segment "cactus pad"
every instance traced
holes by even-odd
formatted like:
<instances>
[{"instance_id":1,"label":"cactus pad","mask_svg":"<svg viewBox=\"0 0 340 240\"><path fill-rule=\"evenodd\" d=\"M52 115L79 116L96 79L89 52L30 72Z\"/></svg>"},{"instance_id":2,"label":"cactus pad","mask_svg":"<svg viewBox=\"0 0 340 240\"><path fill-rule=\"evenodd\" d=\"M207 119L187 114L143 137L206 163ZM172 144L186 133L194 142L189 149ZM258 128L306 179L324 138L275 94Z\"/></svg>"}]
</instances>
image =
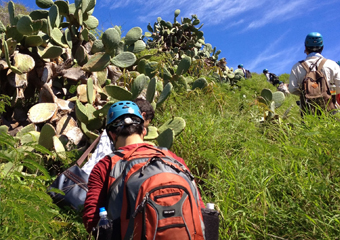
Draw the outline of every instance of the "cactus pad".
<instances>
[{"instance_id":1,"label":"cactus pad","mask_svg":"<svg viewBox=\"0 0 340 240\"><path fill-rule=\"evenodd\" d=\"M125 37L125 43L126 45L130 45L137 41L138 40L142 37L142 29L139 27L135 27L131 29L130 29L127 33Z\"/></svg>"},{"instance_id":2,"label":"cactus pad","mask_svg":"<svg viewBox=\"0 0 340 240\"><path fill-rule=\"evenodd\" d=\"M170 128L174 131L175 135L176 136L183 131L186 125L186 123L184 119L180 117L174 117L174 118L169 120L166 122L158 129L159 133L161 133L167 129Z\"/></svg>"},{"instance_id":3,"label":"cactus pad","mask_svg":"<svg viewBox=\"0 0 340 240\"><path fill-rule=\"evenodd\" d=\"M40 123L45 122L52 118L52 117L56 112L58 107L56 103L39 103L33 106L32 106L28 112L28 116L29 120L33 123Z\"/></svg>"},{"instance_id":4,"label":"cactus pad","mask_svg":"<svg viewBox=\"0 0 340 240\"><path fill-rule=\"evenodd\" d=\"M57 135L56 134L54 127L51 124L47 123L42 127L40 134L39 140L38 143L46 148L50 150L52 149L54 145L53 144L53 136Z\"/></svg>"},{"instance_id":5,"label":"cactus pad","mask_svg":"<svg viewBox=\"0 0 340 240\"><path fill-rule=\"evenodd\" d=\"M156 139L159 135L157 130L159 130L156 127L152 126L148 126L147 130L147 134L144 136L144 140L151 140Z\"/></svg>"},{"instance_id":6,"label":"cactus pad","mask_svg":"<svg viewBox=\"0 0 340 240\"><path fill-rule=\"evenodd\" d=\"M129 52L123 52L119 54L118 55L111 59L111 63L118 67L125 68L132 66L136 61L136 57L133 53Z\"/></svg>"},{"instance_id":7,"label":"cactus pad","mask_svg":"<svg viewBox=\"0 0 340 240\"><path fill-rule=\"evenodd\" d=\"M176 73L177 75L181 75L186 73L190 67L191 63L191 58L189 57L185 57L183 58L182 58L178 66Z\"/></svg>"},{"instance_id":8,"label":"cactus pad","mask_svg":"<svg viewBox=\"0 0 340 240\"><path fill-rule=\"evenodd\" d=\"M49 8L55 3L51 0L36 0L36 5L41 8L45 9L48 8Z\"/></svg>"},{"instance_id":9,"label":"cactus pad","mask_svg":"<svg viewBox=\"0 0 340 240\"><path fill-rule=\"evenodd\" d=\"M156 77L155 77L151 79L148 85L146 95L146 100L151 103L153 102L156 91L156 85L157 81Z\"/></svg>"},{"instance_id":10,"label":"cactus pad","mask_svg":"<svg viewBox=\"0 0 340 240\"><path fill-rule=\"evenodd\" d=\"M172 84L170 82L166 84L158 99L156 106L157 107L159 107L170 95L173 88Z\"/></svg>"},{"instance_id":11,"label":"cactus pad","mask_svg":"<svg viewBox=\"0 0 340 240\"><path fill-rule=\"evenodd\" d=\"M16 55L15 53L13 60L14 58L14 66L20 70L21 72L26 73L30 71L35 67L35 63L34 59L30 56L26 54L17 53Z\"/></svg>"},{"instance_id":12,"label":"cactus pad","mask_svg":"<svg viewBox=\"0 0 340 240\"><path fill-rule=\"evenodd\" d=\"M110 55L102 52L99 52L91 56L87 63L82 67L83 70L91 72L101 71L105 69L109 64L111 59Z\"/></svg>"},{"instance_id":13,"label":"cactus pad","mask_svg":"<svg viewBox=\"0 0 340 240\"><path fill-rule=\"evenodd\" d=\"M85 21L84 22L84 23L88 29L93 30L91 29L96 29L98 27L99 23L98 19L97 18L93 16L89 16L89 18Z\"/></svg>"},{"instance_id":14,"label":"cactus pad","mask_svg":"<svg viewBox=\"0 0 340 240\"><path fill-rule=\"evenodd\" d=\"M57 58L59 56L63 53L63 49L62 48L58 46L52 46L54 45L50 46L49 46L41 51L38 50L38 52L42 58L49 59Z\"/></svg>"},{"instance_id":15,"label":"cactus pad","mask_svg":"<svg viewBox=\"0 0 340 240\"><path fill-rule=\"evenodd\" d=\"M102 37L102 41L104 45L106 53L110 54L110 55L114 53L114 51L118 45L121 37L119 32L114 28L109 28L103 33Z\"/></svg>"},{"instance_id":16,"label":"cactus pad","mask_svg":"<svg viewBox=\"0 0 340 240\"><path fill-rule=\"evenodd\" d=\"M285 96L283 92L279 91L275 92L272 95L272 99L275 103L275 108L276 108L280 107L283 103L285 99Z\"/></svg>"},{"instance_id":17,"label":"cactus pad","mask_svg":"<svg viewBox=\"0 0 340 240\"><path fill-rule=\"evenodd\" d=\"M27 47L35 47L40 46L43 42L43 40L41 36L36 35L32 35L30 36L26 36L24 41L24 45Z\"/></svg>"},{"instance_id":18,"label":"cactus pad","mask_svg":"<svg viewBox=\"0 0 340 240\"><path fill-rule=\"evenodd\" d=\"M54 148L54 149L59 157L64 160L67 158L65 149L63 144L60 139L56 136L53 136L52 139L53 144Z\"/></svg>"},{"instance_id":19,"label":"cactus pad","mask_svg":"<svg viewBox=\"0 0 340 240\"><path fill-rule=\"evenodd\" d=\"M108 95L114 99L121 100L132 100L132 93L129 91L119 86L109 85L105 87L105 89Z\"/></svg>"},{"instance_id":20,"label":"cactus pad","mask_svg":"<svg viewBox=\"0 0 340 240\"><path fill-rule=\"evenodd\" d=\"M22 128L16 135L16 137L20 137L19 138L28 133L28 132L35 131L36 131L36 127L34 123L32 123Z\"/></svg>"},{"instance_id":21,"label":"cactus pad","mask_svg":"<svg viewBox=\"0 0 340 240\"><path fill-rule=\"evenodd\" d=\"M86 124L88 123L87 109L86 108L79 100L76 100L75 111L77 120L78 120L83 123Z\"/></svg>"},{"instance_id":22,"label":"cactus pad","mask_svg":"<svg viewBox=\"0 0 340 240\"><path fill-rule=\"evenodd\" d=\"M192 90L197 89L195 88L199 88L202 89L208 85L208 83L206 79L202 77L203 78L200 78L195 81L194 82L192 86Z\"/></svg>"},{"instance_id":23,"label":"cactus pad","mask_svg":"<svg viewBox=\"0 0 340 240\"><path fill-rule=\"evenodd\" d=\"M262 93L260 94L268 103L272 101L272 96L273 98L272 91L269 89L264 89L260 92Z\"/></svg>"},{"instance_id":24,"label":"cactus pad","mask_svg":"<svg viewBox=\"0 0 340 240\"><path fill-rule=\"evenodd\" d=\"M149 77L148 77L143 74L141 74L133 81L131 89L132 95L132 99L134 99L138 97L145 87L148 81L149 81Z\"/></svg>"},{"instance_id":25,"label":"cactus pad","mask_svg":"<svg viewBox=\"0 0 340 240\"><path fill-rule=\"evenodd\" d=\"M166 149L170 149L173 143L175 135L174 131L171 129L169 128L167 129L161 133L159 135L157 138L158 146L168 148Z\"/></svg>"}]
</instances>

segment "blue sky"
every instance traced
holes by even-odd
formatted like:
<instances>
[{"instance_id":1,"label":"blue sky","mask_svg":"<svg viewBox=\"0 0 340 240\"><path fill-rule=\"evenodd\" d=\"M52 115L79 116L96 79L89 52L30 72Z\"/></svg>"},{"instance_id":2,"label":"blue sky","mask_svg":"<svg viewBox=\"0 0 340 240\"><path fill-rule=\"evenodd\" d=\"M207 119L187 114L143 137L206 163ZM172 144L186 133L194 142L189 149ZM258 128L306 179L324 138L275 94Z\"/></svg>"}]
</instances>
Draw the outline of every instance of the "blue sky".
<instances>
[{"instance_id":1,"label":"blue sky","mask_svg":"<svg viewBox=\"0 0 340 240\"><path fill-rule=\"evenodd\" d=\"M145 33L148 23L154 24L159 16L166 21L173 21L175 9L181 9L180 17L190 17L195 13L204 25L202 29L206 42L223 52L218 56L227 58L227 66L235 68L241 63L252 72L262 73L262 69L266 68L271 72L278 74L289 73L291 68L297 61L305 58L304 49L304 39L309 32L316 31L321 33L324 38L324 57L337 61L340 61L340 0L334 0L237 0L211 0L207 1L197 0L161 0L98 0L93 14L100 22L99 28L105 30L115 25L121 26L125 33L133 27L140 26ZM33 9L37 9L34 0L21 0L20 2Z\"/></svg>"}]
</instances>

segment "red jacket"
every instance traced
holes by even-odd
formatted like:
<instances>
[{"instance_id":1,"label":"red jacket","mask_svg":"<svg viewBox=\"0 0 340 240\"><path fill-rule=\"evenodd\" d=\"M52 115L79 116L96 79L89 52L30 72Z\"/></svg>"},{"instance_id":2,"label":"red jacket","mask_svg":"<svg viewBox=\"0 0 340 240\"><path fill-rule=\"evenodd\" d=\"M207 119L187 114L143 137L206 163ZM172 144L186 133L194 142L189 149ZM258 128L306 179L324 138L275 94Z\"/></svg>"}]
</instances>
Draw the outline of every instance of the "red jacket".
<instances>
[{"instance_id":1,"label":"red jacket","mask_svg":"<svg viewBox=\"0 0 340 240\"><path fill-rule=\"evenodd\" d=\"M112 169L110 156L106 156L98 162L94 167L89 177L88 184L88 191L84 205L83 222L88 232L92 231L92 228L96 226L99 220L99 208L105 206L107 209L108 189L108 181L111 169ZM135 148L138 144L134 144L119 148L119 150L131 150ZM187 167L183 159L177 156L173 153L169 151L173 158L177 160L183 164ZM202 208L206 208L204 204L199 193L200 204ZM137 151L146 149L145 148L141 148L137 150Z\"/></svg>"}]
</instances>

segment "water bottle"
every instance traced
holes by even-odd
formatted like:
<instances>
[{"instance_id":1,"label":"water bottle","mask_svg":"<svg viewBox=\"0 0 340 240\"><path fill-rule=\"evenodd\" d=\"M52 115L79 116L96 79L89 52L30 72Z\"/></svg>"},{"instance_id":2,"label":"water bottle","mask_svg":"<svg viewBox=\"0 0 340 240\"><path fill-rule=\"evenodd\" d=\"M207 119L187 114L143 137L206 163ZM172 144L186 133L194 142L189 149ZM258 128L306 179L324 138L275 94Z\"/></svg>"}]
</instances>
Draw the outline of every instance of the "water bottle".
<instances>
[{"instance_id":1,"label":"water bottle","mask_svg":"<svg viewBox=\"0 0 340 240\"><path fill-rule=\"evenodd\" d=\"M104 206L101 208L99 213L100 219L97 226L97 230L96 239L101 240L107 240L111 239L112 233L112 225L111 221L107 218L107 212Z\"/></svg>"},{"instance_id":2,"label":"water bottle","mask_svg":"<svg viewBox=\"0 0 340 240\"><path fill-rule=\"evenodd\" d=\"M334 95L335 97L336 93L336 85L335 84L331 84L330 87L330 91L331 95Z\"/></svg>"}]
</instances>

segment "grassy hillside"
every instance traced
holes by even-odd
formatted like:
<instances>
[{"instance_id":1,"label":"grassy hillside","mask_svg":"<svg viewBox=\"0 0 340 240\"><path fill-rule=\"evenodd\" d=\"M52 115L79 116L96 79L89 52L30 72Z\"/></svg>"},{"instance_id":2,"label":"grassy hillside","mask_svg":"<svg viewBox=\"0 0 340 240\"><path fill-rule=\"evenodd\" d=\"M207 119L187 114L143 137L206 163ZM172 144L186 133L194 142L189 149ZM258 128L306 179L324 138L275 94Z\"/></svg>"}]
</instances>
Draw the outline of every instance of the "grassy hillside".
<instances>
[{"instance_id":1,"label":"grassy hillside","mask_svg":"<svg viewBox=\"0 0 340 240\"><path fill-rule=\"evenodd\" d=\"M184 159L196 177L204 202L214 202L221 214L220 239L337 239L339 235L339 177L340 143L338 135L340 124L334 117L323 116L319 118L307 117L302 124L296 101L297 97L290 95L276 112L281 116L291 107L289 118L282 120L281 124L268 122L262 123L258 121L264 114L262 109L255 104L255 100L263 88L270 88L275 92L275 88L266 82L263 75L253 74L253 79L240 81L236 87L225 84L211 83L203 90L197 90L184 94L178 94L174 92L163 108L157 110L153 125L159 126L172 116L182 116L186 121L187 125L185 129L177 138L171 150ZM45 187L51 182L46 173L37 178L33 176L25 176L15 173L14 167L7 173L2 175L0 196L2 204L0 231L3 239L86 239L87 235L81 223L80 214L58 209L45 193ZM31 153L14 151L16 143L2 137L0 141L2 158L15 157L18 164L28 158L40 162L39 157Z\"/></svg>"}]
</instances>

